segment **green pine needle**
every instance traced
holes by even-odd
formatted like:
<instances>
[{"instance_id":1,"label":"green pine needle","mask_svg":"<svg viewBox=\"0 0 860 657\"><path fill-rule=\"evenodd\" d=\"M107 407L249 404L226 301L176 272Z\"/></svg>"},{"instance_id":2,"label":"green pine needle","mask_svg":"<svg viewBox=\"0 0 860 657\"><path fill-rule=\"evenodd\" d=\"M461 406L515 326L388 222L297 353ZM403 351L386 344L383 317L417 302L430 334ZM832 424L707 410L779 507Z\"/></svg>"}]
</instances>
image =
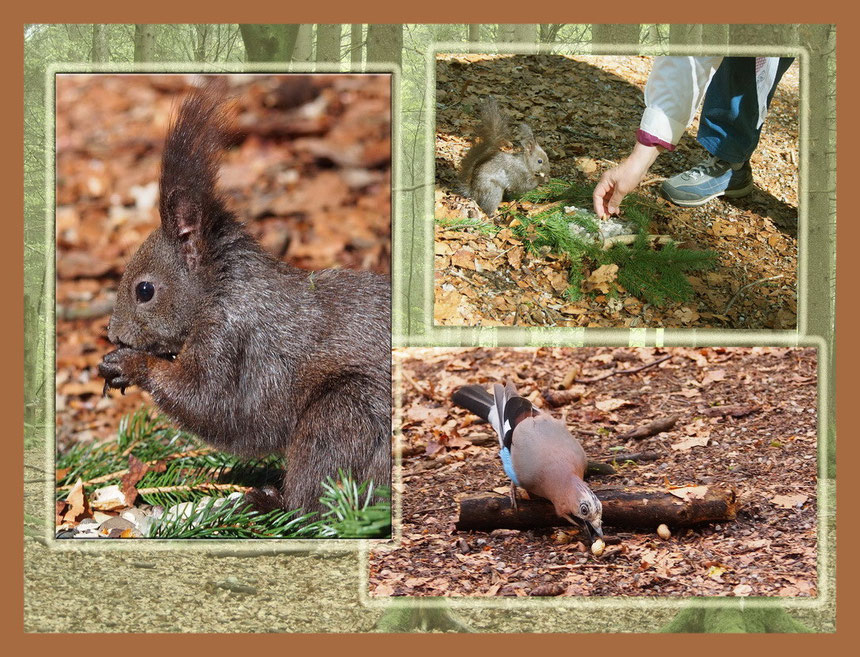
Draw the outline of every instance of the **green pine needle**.
<instances>
[{"instance_id":1,"label":"green pine needle","mask_svg":"<svg viewBox=\"0 0 860 657\"><path fill-rule=\"evenodd\" d=\"M688 301L694 292L687 278L686 273L713 268L716 257L714 252L680 249L673 241L659 249L653 249L648 239L649 227L653 213L658 208L652 201L636 195L628 195L621 205L624 218L636 226L636 240L631 244L617 244L607 250L602 249L598 237L599 227L593 214L587 209L591 204L593 189L587 186L554 179L548 183L522 196L523 200L543 204L557 201L557 205L531 216L514 214L519 223L512 230L532 254L536 254L547 248L552 252L566 257L569 269L569 287L563 295L571 301L581 299L581 288L587 269L593 270L602 265L618 264L617 282L630 294L658 307L669 301ZM595 237L593 242L571 233L570 223L576 224ZM563 208L570 205L583 208L581 212L565 213Z\"/></svg>"},{"instance_id":2,"label":"green pine needle","mask_svg":"<svg viewBox=\"0 0 860 657\"><path fill-rule=\"evenodd\" d=\"M283 471L282 459L278 455L248 461L226 453L203 450L206 446L192 435L175 428L163 417L144 407L121 419L116 441L75 445L56 458L57 470L69 469L56 485L70 486L80 479L85 482L128 469L130 453L143 462L166 461L164 472L148 471L136 486L139 490L181 487L180 490L162 490L140 494L138 503L164 507L166 513L152 525L149 536L159 538L380 538L390 536L391 524L390 494L387 489L374 487L373 482L358 483L341 472L337 483L330 479L323 483L324 493L321 501L328 510L321 514L305 513L300 510L275 510L262 514L254 510L241 499L225 500L229 493L200 486L214 483L258 487L278 484ZM97 488L121 483L118 476L99 483L85 486L88 496ZM187 502L182 515L168 510ZM56 490L56 499L65 499L69 490Z\"/></svg>"}]
</instances>

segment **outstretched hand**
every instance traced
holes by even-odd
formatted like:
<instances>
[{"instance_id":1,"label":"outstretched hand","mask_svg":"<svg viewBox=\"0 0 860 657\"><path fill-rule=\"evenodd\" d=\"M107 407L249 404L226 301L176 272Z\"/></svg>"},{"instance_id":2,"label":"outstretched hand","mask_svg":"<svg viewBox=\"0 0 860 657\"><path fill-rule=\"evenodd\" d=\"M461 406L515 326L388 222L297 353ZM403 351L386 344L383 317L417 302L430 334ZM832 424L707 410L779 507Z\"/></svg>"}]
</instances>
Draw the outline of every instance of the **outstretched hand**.
<instances>
[{"instance_id":1,"label":"outstretched hand","mask_svg":"<svg viewBox=\"0 0 860 657\"><path fill-rule=\"evenodd\" d=\"M658 154L657 148L645 146L637 143L632 152L622 163L604 172L593 193L593 202L595 214L602 219L619 213L621 203L626 195L636 189L642 181Z\"/></svg>"}]
</instances>

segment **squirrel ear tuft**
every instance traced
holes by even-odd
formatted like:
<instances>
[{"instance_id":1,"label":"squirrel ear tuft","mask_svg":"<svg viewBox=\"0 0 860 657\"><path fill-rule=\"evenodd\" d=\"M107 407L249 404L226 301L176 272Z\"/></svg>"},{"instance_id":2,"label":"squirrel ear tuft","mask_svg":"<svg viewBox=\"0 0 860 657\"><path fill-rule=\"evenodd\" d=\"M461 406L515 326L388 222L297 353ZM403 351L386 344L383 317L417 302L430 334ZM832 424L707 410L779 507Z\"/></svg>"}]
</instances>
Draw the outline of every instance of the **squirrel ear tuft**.
<instances>
[{"instance_id":1,"label":"squirrel ear tuft","mask_svg":"<svg viewBox=\"0 0 860 657\"><path fill-rule=\"evenodd\" d=\"M520 125L521 144L524 149L533 148L537 145L533 132L529 125L522 123Z\"/></svg>"},{"instance_id":2,"label":"squirrel ear tuft","mask_svg":"<svg viewBox=\"0 0 860 657\"><path fill-rule=\"evenodd\" d=\"M184 188L176 188L170 192L164 205L165 214L162 218L162 227L167 236L179 245L182 254L189 268L194 270L199 264L203 249L202 225L203 221L203 210L201 201L191 192Z\"/></svg>"}]
</instances>

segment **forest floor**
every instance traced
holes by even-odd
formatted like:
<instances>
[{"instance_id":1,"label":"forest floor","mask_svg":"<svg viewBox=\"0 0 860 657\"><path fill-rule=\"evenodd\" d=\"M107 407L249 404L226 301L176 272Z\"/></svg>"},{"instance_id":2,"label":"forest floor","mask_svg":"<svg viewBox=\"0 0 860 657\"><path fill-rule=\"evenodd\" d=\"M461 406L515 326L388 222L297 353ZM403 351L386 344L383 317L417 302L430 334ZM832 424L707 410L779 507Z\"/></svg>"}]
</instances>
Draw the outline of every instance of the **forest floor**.
<instances>
[{"instance_id":1,"label":"forest floor","mask_svg":"<svg viewBox=\"0 0 860 657\"><path fill-rule=\"evenodd\" d=\"M514 123L527 122L550 158L552 177L594 187L603 172L620 162L631 151L644 106L643 91L654 58L642 56L602 56L442 55L436 67L435 324L497 326L518 325L612 327L698 327L757 329L795 329L796 321L798 185L798 122L799 68L796 62L788 69L775 93L758 147L751 160L756 189L743 199L717 199L699 208L680 208L659 197L659 183L701 161L708 154L695 140L698 117L674 152L661 155L637 192L655 205L650 233L669 236L683 248L716 251L716 267L687 276L695 293L689 301L652 306L618 288L616 297L596 292L573 302L563 295L568 286L568 262L556 254L522 252L521 242L497 231L508 224L497 212L495 231L444 225L463 217L489 221L473 201L456 194L456 171L475 131L479 104L492 93ZM544 209L525 202L501 205L528 214Z\"/></svg>"},{"instance_id":2,"label":"forest floor","mask_svg":"<svg viewBox=\"0 0 860 657\"><path fill-rule=\"evenodd\" d=\"M56 411L58 449L74 443L115 437L119 417L150 401L148 395L135 388L103 398L97 363L112 348L105 336L121 274L135 250L160 221L157 208L159 164L164 137L179 100L194 84L196 75L60 75L57 82L56 177L57 288ZM228 78L236 129L222 163L219 184L229 206L272 256L305 268L350 267L390 273L391 88L389 75L343 75L285 76L234 75Z\"/></svg>"},{"instance_id":3,"label":"forest floor","mask_svg":"<svg viewBox=\"0 0 860 657\"><path fill-rule=\"evenodd\" d=\"M402 370L402 540L398 546L377 548L371 556L369 588L374 596L525 596L529 595L600 596L816 596L817 587L817 362L814 348L638 348L403 349L396 351ZM507 490L508 483L498 458L498 445L489 426L450 402L451 393L461 385L479 383L485 386L508 380L535 404L564 419L592 460L611 461L618 452L654 451L659 457L652 462L618 464L616 474L593 478L590 485L645 486L656 489L713 484L734 489L740 501L736 520L688 529L671 528L673 536L663 541L654 531L632 532L604 526L606 533L621 540L597 559L561 525L555 529L456 532L459 498L477 493ZM560 388L564 379L588 379L649 363L667 353L670 359L635 374L614 374L597 382L570 384L579 399L557 410L547 407L542 393ZM673 430L643 439L618 440L618 434L672 414L679 418ZM746 407L740 418L704 412L719 406Z\"/></svg>"}]
</instances>

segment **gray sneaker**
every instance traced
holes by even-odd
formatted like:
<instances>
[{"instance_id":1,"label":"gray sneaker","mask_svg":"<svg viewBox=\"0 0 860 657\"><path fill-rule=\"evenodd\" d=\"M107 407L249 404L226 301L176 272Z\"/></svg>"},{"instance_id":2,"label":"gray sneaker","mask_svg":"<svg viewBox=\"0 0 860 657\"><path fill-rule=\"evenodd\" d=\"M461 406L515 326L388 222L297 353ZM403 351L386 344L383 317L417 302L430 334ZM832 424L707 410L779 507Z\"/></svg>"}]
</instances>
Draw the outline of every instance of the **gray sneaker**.
<instances>
[{"instance_id":1,"label":"gray sneaker","mask_svg":"<svg viewBox=\"0 0 860 657\"><path fill-rule=\"evenodd\" d=\"M734 198L745 196L753 190L753 182L750 164L747 160L739 170L733 170L728 162L711 156L690 169L664 181L661 188L664 196L677 205L687 207L698 207L719 196Z\"/></svg>"}]
</instances>

